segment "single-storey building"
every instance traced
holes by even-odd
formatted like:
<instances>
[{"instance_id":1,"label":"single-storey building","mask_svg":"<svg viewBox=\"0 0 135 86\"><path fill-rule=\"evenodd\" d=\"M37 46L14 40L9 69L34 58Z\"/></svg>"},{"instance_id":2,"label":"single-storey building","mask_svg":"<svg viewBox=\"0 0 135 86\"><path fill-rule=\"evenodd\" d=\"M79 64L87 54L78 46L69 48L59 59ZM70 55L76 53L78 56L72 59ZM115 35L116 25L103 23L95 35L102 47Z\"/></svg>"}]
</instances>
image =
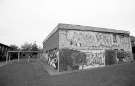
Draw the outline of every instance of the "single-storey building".
<instances>
[{"instance_id":1,"label":"single-storey building","mask_svg":"<svg viewBox=\"0 0 135 86\"><path fill-rule=\"evenodd\" d=\"M12 48L7 45L0 43L0 61L6 61L7 52L10 50L12 50Z\"/></svg>"},{"instance_id":2,"label":"single-storey building","mask_svg":"<svg viewBox=\"0 0 135 86\"><path fill-rule=\"evenodd\" d=\"M61 72L62 71L66 71L80 69L78 70L94 67L101 67L107 65L117 64L120 63L129 62L133 60L131 43L130 39L130 35L129 31L118 30L102 28L97 27L85 26L69 24L63 24L61 23L56 26L56 27L48 36L43 42L43 52L49 64L57 70Z\"/></svg>"}]
</instances>

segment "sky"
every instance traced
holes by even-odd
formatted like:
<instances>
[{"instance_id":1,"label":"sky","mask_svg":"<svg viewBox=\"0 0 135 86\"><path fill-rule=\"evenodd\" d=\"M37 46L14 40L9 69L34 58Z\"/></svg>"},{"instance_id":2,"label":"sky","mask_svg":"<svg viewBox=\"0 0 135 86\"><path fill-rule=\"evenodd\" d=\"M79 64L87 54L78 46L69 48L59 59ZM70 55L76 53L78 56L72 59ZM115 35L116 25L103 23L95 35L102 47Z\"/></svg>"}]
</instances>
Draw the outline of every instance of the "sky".
<instances>
[{"instance_id":1,"label":"sky","mask_svg":"<svg viewBox=\"0 0 135 86\"><path fill-rule=\"evenodd\" d=\"M42 47L42 43L43 41L50 32L56 27L58 23L77 24L77 25L92 26L96 27L109 28L119 30L123 30L130 31L130 34L135 36L135 0L0 0L0 43L2 43L8 45L14 44L20 47L23 44L27 42L30 43L36 42L40 47Z\"/></svg>"}]
</instances>

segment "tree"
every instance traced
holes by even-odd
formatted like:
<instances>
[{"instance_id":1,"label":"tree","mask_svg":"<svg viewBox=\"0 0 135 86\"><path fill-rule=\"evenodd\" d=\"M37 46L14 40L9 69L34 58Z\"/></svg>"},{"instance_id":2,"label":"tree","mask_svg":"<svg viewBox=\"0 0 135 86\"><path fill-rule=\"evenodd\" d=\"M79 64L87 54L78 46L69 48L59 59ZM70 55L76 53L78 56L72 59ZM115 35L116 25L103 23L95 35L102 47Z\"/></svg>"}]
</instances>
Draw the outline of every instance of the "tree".
<instances>
[{"instance_id":1,"label":"tree","mask_svg":"<svg viewBox=\"0 0 135 86\"><path fill-rule=\"evenodd\" d=\"M32 43L31 50L34 51L39 51L38 45L35 43L33 45Z\"/></svg>"},{"instance_id":2,"label":"tree","mask_svg":"<svg viewBox=\"0 0 135 86\"><path fill-rule=\"evenodd\" d=\"M13 51L15 51L19 50L19 47L17 45L13 44L11 44L10 47L11 47Z\"/></svg>"},{"instance_id":3,"label":"tree","mask_svg":"<svg viewBox=\"0 0 135 86\"><path fill-rule=\"evenodd\" d=\"M28 42L24 43L21 47L21 50L24 51L31 51L32 47L32 44L30 43L26 43Z\"/></svg>"},{"instance_id":4,"label":"tree","mask_svg":"<svg viewBox=\"0 0 135 86\"><path fill-rule=\"evenodd\" d=\"M39 51L40 49L36 43L37 42L31 43L26 43L28 42L24 43L21 47L21 50L24 51Z\"/></svg>"}]
</instances>

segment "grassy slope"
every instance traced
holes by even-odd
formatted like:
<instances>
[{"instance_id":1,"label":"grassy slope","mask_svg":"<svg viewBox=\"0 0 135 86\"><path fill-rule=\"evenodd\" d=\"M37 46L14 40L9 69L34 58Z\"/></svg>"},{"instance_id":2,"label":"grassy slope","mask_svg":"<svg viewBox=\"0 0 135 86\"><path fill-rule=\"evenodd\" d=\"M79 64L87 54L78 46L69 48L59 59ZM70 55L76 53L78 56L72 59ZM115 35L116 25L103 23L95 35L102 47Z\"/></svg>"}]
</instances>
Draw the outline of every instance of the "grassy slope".
<instances>
[{"instance_id":1,"label":"grassy slope","mask_svg":"<svg viewBox=\"0 0 135 86\"><path fill-rule=\"evenodd\" d=\"M78 72L66 74L53 76L48 75L48 73L44 70L39 62L36 62L26 63L23 61L19 63L9 64L11 65L6 65L0 68L0 86L135 86L135 63L125 64L121 65L117 65L109 67L93 69L94 70L89 70L82 72Z\"/></svg>"}]
</instances>

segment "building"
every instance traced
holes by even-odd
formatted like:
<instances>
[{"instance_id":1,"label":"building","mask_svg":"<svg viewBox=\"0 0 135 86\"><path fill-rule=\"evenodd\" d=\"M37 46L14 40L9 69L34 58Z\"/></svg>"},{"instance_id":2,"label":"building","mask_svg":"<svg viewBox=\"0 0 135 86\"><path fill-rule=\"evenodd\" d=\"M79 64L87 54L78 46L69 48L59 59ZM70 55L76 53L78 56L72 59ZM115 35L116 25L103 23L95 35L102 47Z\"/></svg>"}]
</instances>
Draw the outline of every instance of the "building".
<instances>
[{"instance_id":1,"label":"building","mask_svg":"<svg viewBox=\"0 0 135 86\"><path fill-rule=\"evenodd\" d=\"M68 24L58 24L57 26L48 36L43 42L43 52L45 57L48 61L48 65L49 64L57 70L61 72L62 71L74 70L79 69L79 70L94 67L101 67L107 65L117 64L118 63L129 62L133 60L131 43L130 38L130 33L127 31L110 29L102 28L87 26L76 25Z\"/></svg>"},{"instance_id":2,"label":"building","mask_svg":"<svg viewBox=\"0 0 135 86\"><path fill-rule=\"evenodd\" d=\"M132 49L134 59L135 61L135 37L134 36L130 36L131 41Z\"/></svg>"},{"instance_id":3,"label":"building","mask_svg":"<svg viewBox=\"0 0 135 86\"><path fill-rule=\"evenodd\" d=\"M135 47L135 37L134 36L130 36L131 42L132 47Z\"/></svg>"},{"instance_id":4,"label":"building","mask_svg":"<svg viewBox=\"0 0 135 86\"><path fill-rule=\"evenodd\" d=\"M6 56L8 51L11 50L12 50L12 48L4 44L0 43L0 61L6 61Z\"/></svg>"}]
</instances>

